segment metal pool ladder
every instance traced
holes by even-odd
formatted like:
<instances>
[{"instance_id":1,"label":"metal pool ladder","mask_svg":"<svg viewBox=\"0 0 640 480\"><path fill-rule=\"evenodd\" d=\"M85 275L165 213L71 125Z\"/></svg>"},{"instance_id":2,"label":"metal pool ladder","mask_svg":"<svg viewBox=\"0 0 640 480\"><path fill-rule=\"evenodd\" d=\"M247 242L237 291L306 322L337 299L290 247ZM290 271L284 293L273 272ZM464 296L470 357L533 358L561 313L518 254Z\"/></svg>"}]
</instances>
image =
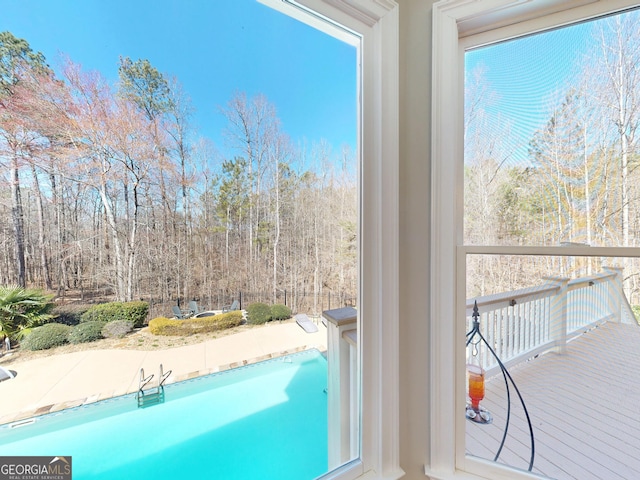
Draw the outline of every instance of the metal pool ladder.
<instances>
[{"instance_id":1,"label":"metal pool ladder","mask_svg":"<svg viewBox=\"0 0 640 480\"><path fill-rule=\"evenodd\" d=\"M154 373L145 378L144 369L140 369L139 389L136 396L139 409L158 404L163 403L165 398L164 391L164 383L172 372L171 370L165 373L163 371L163 365L160 364L159 369L159 373L157 386L146 390L143 388L154 378Z\"/></svg>"}]
</instances>

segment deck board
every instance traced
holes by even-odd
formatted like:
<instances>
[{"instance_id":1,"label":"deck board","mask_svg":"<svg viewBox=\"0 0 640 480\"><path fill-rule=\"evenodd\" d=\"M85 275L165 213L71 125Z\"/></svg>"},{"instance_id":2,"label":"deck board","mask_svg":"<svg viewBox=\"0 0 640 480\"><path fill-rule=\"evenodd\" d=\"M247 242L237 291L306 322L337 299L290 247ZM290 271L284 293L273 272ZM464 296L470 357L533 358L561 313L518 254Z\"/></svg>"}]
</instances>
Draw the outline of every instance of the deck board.
<instances>
[{"instance_id":1,"label":"deck board","mask_svg":"<svg viewBox=\"0 0 640 480\"><path fill-rule=\"evenodd\" d=\"M548 353L528 362L513 367L509 371L524 398L534 429L536 451L533 472L555 479L606 480L635 480L640 478L640 326L606 323L578 337L569 343L565 354ZM467 422L466 451L470 455L493 460L502 438L506 414L506 394L502 375L487 379L485 399L481 402L494 416L493 424L486 426ZM530 456L530 438L525 416L515 393L511 387L512 407L509 434L498 461L526 471Z\"/></svg>"}]
</instances>

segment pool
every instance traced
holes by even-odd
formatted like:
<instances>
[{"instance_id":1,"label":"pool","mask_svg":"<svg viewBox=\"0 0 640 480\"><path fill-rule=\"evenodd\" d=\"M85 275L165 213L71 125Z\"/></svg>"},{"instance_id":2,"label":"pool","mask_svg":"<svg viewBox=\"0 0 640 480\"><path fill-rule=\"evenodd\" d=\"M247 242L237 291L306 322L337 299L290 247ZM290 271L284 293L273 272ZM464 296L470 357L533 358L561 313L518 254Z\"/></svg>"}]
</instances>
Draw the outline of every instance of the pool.
<instances>
[{"instance_id":1,"label":"pool","mask_svg":"<svg viewBox=\"0 0 640 480\"><path fill-rule=\"evenodd\" d=\"M39 417L30 424L18 427L0 426L0 450L3 456L21 455L72 456L73 478L94 480L135 478L172 479L257 479L298 480L313 479L327 471L327 361L316 349L302 352L199 378L165 386L165 403L138 409L135 395L128 395Z\"/></svg>"}]
</instances>

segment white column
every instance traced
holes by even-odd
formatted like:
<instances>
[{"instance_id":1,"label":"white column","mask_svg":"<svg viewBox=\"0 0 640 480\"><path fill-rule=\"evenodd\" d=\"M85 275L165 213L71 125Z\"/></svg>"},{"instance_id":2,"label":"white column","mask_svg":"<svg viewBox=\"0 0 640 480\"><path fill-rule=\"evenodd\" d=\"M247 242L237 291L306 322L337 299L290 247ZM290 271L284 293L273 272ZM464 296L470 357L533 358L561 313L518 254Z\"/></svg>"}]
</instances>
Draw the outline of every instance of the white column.
<instances>
[{"instance_id":1,"label":"white column","mask_svg":"<svg viewBox=\"0 0 640 480\"><path fill-rule=\"evenodd\" d=\"M328 342L327 360L328 364L328 382L327 386L328 402L328 466L330 470L339 466L358 456L358 423L357 366L356 329L357 311L351 307L323 311L323 317L327 320Z\"/></svg>"},{"instance_id":2,"label":"white column","mask_svg":"<svg viewBox=\"0 0 640 480\"><path fill-rule=\"evenodd\" d=\"M550 339L555 343L554 351L561 354L566 353L567 337L567 298L569 278L561 277L544 277L545 280L559 288L555 295L550 297L549 325L550 329Z\"/></svg>"},{"instance_id":3,"label":"white column","mask_svg":"<svg viewBox=\"0 0 640 480\"><path fill-rule=\"evenodd\" d=\"M622 274L624 269L621 267L604 267L604 271L612 273L616 276L608 282L609 287L608 292L608 302L609 310L613 317L614 322L622 323L622 305L624 300L624 295Z\"/></svg>"}]
</instances>

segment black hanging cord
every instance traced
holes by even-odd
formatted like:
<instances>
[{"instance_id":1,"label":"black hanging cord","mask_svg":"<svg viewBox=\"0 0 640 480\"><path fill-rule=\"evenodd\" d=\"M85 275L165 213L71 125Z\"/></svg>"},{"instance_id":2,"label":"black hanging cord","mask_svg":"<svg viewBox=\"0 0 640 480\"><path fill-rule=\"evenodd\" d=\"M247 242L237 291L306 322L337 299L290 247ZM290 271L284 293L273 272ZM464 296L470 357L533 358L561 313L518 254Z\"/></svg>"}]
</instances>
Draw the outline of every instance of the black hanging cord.
<instances>
[{"instance_id":1,"label":"black hanging cord","mask_svg":"<svg viewBox=\"0 0 640 480\"><path fill-rule=\"evenodd\" d=\"M466 346L468 346L476 335L481 339L475 343L477 344L481 341L488 349L496 360L502 372L505 383L507 398L507 411L506 422L501 443L493 461L497 461L500 455L506 440L510 421L511 405L511 400L509 380L517 394L524 411L527 421L530 435L531 451L531 455L529 463L528 471L532 471L535 455L535 443L533 429L529 414L522 396L513 379L504 365L493 349L486 340L480 331L479 316L477 302L475 302L472 315L473 319L472 329L466 335Z\"/></svg>"}]
</instances>

